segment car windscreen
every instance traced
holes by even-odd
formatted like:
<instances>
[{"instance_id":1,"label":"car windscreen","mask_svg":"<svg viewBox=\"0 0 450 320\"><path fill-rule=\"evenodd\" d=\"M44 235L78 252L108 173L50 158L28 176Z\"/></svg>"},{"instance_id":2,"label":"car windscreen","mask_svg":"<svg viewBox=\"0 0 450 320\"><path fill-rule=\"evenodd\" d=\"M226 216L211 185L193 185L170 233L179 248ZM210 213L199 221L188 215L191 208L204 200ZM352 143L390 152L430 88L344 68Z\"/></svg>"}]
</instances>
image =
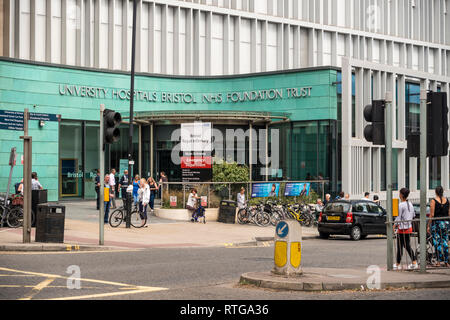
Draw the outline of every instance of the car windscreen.
<instances>
[{"instance_id":1,"label":"car windscreen","mask_svg":"<svg viewBox=\"0 0 450 320\"><path fill-rule=\"evenodd\" d=\"M331 203L327 204L325 208L324 207L324 212L333 212L340 213L349 212L351 207L352 206L348 203L344 203L338 202L336 203Z\"/></svg>"}]
</instances>

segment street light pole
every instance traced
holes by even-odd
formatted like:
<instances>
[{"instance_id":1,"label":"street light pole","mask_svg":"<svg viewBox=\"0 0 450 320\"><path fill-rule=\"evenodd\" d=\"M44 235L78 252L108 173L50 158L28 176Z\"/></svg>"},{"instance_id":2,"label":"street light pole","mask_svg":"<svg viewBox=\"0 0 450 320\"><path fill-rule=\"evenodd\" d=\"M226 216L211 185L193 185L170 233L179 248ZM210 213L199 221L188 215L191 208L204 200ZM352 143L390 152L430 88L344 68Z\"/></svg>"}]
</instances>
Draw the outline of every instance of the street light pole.
<instances>
[{"instance_id":1,"label":"street light pole","mask_svg":"<svg viewBox=\"0 0 450 320\"><path fill-rule=\"evenodd\" d=\"M132 39L132 44L131 67L131 74L130 97L130 107L129 132L128 155L128 179L129 183L132 183L132 168L134 164L133 157L133 124L134 102L135 93L134 95L135 64L135 60L136 38L136 27L137 5L137 0L133 0L133 16ZM131 205L127 207L127 211L126 228L131 228Z\"/></svg>"},{"instance_id":2,"label":"street light pole","mask_svg":"<svg viewBox=\"0 0 450 320\"><path fill-rule=\"evenodd\" d=\"M393 96L392 92L386 92L385 105L385 137L386 171L386 190L387 212L387 270L391 271L393 268L393 227L392 223L393 219L393 201L392 178L392 140L393 136L392 129L392 108Z\"/></svg>"},{"instance_id":3,"label":"street light pole","mask_svg":"<svg viewBox=\"0 0 450 320\"><path fill-rule=\"evenodd\" d=\"M100 178L99 201L99 233L99 245L104 245L104 212L105 208L104 195L104 189L105 167L104 163L105 161L104 146L105 148L104 139L104 117L105 105L101 103L100 108L100 119L99 142L99 161Z\"/></svg>"},{"instance_id":4,"label":"street light pole","mask_svg":"<svg viewBox=\"0 0 450 320\"><path fill-rule=\"evenodd\" d=\"M425 274L426 270L426 234L427 230L426 225L426 211L427 193L426 172L427 150L427 90L423 88L420 92L420 168L420 223L419 227L420 247L420 272Z\"/></svg>"}]
</instances>

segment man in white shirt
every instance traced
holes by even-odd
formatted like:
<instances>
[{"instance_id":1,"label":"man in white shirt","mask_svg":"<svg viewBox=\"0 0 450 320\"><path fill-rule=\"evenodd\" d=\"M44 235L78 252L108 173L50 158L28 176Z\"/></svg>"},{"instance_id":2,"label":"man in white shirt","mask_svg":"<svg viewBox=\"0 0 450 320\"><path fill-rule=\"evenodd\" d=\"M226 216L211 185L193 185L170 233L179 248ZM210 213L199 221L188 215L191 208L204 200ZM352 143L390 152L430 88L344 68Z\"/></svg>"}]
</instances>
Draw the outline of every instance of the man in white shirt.
<instances>
[{"instance_id":1,"label":"man in white shirt","mask_svg":"<svg viewBox=\"0 0 450 320\"><path fill-rule=\"evenodd\" d=\"M36 172L32 172L32 190L42 190L43 188L39 181L38 180L37 174Z\"/></svg>"},{"instance_id":2,"label":"man in white shirt","mask_svg":"<svg viewBox=\"0 0 450 320\"><path fill-rule=\"evenodd\" d=\"M113 168L111 171L109 179L109 185L111 189L111 193L110 195L112 207L114 209L116 208L115 197L115 187L116 183L115 180L115 176L116 170Z\"/></svg>"}]
</instances>

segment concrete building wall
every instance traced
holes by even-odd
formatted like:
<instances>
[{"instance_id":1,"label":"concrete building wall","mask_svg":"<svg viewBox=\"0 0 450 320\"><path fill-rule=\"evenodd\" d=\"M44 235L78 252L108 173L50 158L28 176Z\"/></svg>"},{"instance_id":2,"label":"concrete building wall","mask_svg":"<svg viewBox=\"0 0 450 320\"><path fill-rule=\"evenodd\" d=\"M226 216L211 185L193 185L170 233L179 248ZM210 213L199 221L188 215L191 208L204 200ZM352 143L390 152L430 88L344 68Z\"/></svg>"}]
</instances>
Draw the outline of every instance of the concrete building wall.
<instances>
[{"instance_id":1,"label":"concrete building wall","mask_svg":"<svg viewBox=\"0 0 450 320\"><path fill-rule=\"evenodd\" d=\"M396 1L364 0L194 0L187 1L167 0L139 0L138 5L138 17L136 70L142 72L182 75L223 75L329 65L340 67L344 56L392 65L400 67L408 63L410 68L438 74L449 74L450 66L450 0L400 0ZM122 0L3 0L5 4L6 26L2 33L7 43L3 56L62 64L118 70L129 70L131 61L132 1Z\"/></svg>"},{"instance_id":2,"label":"concrete building wall","mask_svg":"<svg viewBox=\"0 0 450 320\"><path fill-rule=\"evenodd\" d=\"M4 37L3 34L4 26L3 28L4 20L4 16L3 18L4 12L4 0L0 0L0 56L4 55L3 54L3 41Z\"/></svg>"}]
</instances>

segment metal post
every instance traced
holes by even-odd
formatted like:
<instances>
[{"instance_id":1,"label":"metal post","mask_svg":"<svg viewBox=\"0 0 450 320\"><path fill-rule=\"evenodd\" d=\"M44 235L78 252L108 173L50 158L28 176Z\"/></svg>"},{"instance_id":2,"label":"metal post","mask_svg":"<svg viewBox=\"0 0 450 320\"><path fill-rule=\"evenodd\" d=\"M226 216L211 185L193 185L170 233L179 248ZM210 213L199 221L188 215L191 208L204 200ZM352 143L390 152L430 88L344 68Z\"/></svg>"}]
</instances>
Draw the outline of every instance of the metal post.
<instances>
[{"instance_id":1,"label":"metal post","mask_svg":"<svg viewBox=\"0 0 450 320\"><path fill-rule=\"evenodd\" d=\"M251 121L249 124L249 173L250 187L251 190L252 186L252 179L253 161L253 148L252 150L253 142L253 136L252 138L253 132L253 124Z\"/></svg>"},{"instance_id":2,"label":"metal post","mask_svg":"<svg viewBox=\"0 0 450 320\"><path fill-rule=\"evenodd\" d=\"M103 114L104 116L105 105L101 104L100 107L100 118L99 141L99 146L100 148L99 153L99 157L100 179L99 202L100 202L99 219L99 245L104 245L104 215L105 211L104 196L104 184L105 170L104 166L105 162L104 127Z\"/></svg>"},{"instance_id":3,"label":"metal post","mask_svg":"<svg viewBox=\"0 0 450 320\"><path fill-rule=\"evenodd\" d=\"M420 229L420 272L425 274L426 270L426 234L427 230L426 225L426 210L427 194L426 171L427 149L427 92L425 89L421 89L420 94Z\"/></svg>"},{"instance_id":4,"label":"metal post","mask_svg":"<svg viewBox=\"0 0 450 320\"><path fill-rule=\"evenodd\" d=\"M130 116L129 133L128 156L128 161L129 159L128 167L129 181L132 181L132 168L134 164L133 158L133 133L134 127L133 129L134 97L135 97L134 90L135 69L136 33L136 26L137 4L137 0L133 0L133 16L132 39L132 44L131 67L131 80L130 91L131 95L130 102ZM127 212L126 228L131 228L129 213L131 212Z\"/></svg>"},{"instance_id":5,"label":"metal post","mask_svg":"<svg viewBox=\"0 0 450 320\"><path fill-rule=\"evenodd\" d=\"M24 146L23 150L24 154L23 177L23 194L24 198L23 211L23 243L31 243L31 206L32 202L31 195L31 181L32 159L32 137L28 135L28 127L29 113L28 109L24 109L24 136L19 137L24 140Z\"/></svg>"},{"instance_id":6,"label":"metal post","mask_svg":"<svg viewBox=\"0 0 450 320\"><path fill-rule=\"evenodd\" d=\"M385 123L385 134L386 162L386 186L387 214L387 270L391 271L393 268L393 227L392 223L393 219L393 209L392 172L392 110L393 106L392 103L393 99L392 92L386 92Z\"/></svg>"}]
</instances>

